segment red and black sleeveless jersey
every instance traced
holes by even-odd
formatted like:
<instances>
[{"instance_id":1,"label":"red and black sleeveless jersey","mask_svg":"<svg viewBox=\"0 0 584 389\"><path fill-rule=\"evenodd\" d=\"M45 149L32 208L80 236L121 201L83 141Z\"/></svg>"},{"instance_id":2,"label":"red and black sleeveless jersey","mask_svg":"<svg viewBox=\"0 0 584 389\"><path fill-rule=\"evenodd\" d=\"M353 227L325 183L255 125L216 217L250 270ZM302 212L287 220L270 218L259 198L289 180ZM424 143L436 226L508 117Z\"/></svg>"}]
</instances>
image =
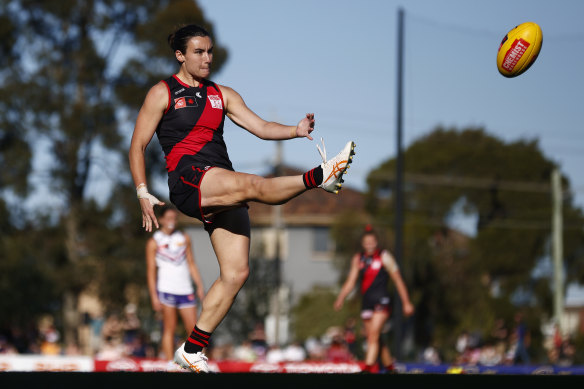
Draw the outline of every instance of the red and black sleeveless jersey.
<instances>
[{"instance_id":1,"label":"red and black sleeveless jersey","mask_svg":"<svg viewBox=\"0 0 584 389\"><path fill-rule=\"evenodd\" d=\"M216 84L207 80L203 80L198 87L190 87L174 75L162 81L168 86L169 98L167 107L156 131L157 136L165 155L167 169L169 177L169 185L171 189L179 178L181 169L192 166L200 167L213 166L233 170L223 137L225 114L222 93Z\"/></svg>"},{"instance_id":2,"label":"red and black sleeveless jersey","mask_svg":"<svg viewBox=\"0 0 584 389\"><path fill-rule=\"evenodd\" d=\"M364 253L361 253L359 266L360 270L361 288L361 295L372 294L381 296L384 295L388 295L387 287L389 279L389 274L383 265L382 258L382 250L376 250L370 257Z\"/></svg>"}]
</instances>

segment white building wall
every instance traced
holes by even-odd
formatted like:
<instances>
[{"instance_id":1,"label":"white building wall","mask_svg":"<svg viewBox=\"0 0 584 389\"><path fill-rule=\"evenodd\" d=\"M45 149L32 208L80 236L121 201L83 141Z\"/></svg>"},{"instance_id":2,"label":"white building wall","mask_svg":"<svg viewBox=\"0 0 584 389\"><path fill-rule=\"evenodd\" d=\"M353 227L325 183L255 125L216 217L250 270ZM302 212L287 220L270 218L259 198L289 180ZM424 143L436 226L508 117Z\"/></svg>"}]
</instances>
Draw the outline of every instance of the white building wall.
<instances>
[{"instance_id":1,"label":"white building wall","mask_svg":"<svg viewBox=\"0 0 584 389\"><path fill-rule=\"evenodd\" d=\"M315 247L322 249L323 243L317 244L314 239L321 239L328 236L328 229L319 227L317 234L314 227L292 227L284 229L281 247L282 269L282 281L290 288L292 304L296 302L301 295L309 291L315 286L337 286L339 274L332 261L333 255L332 245L328 244L330 251L316 251ZM206 291L219 276L219 267L207 233L202 227L195 226L184 230L191 238L195 259L201 273ZM265 228L252 228L252 251L257 249L263 245L270 257L274 255L273 243L275 235L273 230Z\"/></svg>"}]
</instances>

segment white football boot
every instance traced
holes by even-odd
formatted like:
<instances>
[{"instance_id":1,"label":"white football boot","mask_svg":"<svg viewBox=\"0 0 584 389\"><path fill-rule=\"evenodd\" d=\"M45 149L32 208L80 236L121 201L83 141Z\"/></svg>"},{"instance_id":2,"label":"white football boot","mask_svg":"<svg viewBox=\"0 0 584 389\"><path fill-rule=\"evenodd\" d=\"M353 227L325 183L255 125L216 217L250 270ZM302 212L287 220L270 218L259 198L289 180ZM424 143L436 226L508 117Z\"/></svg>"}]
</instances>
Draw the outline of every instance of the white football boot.
<instances>
[{"instance_id":1,"label":"white football boot","mask_svg":"<svg viewBox=\"0 0 584 389\"><path fill-rule=\"evenodd\" d=\"M346 144L342 151L334 157L327 161L326 154L326 150L323 139L321 137L322 149L317 144L317 148L323 161L321 165L323 172L323 182L318 186L329 192L337 194L341 188L342 184L344 181L342 178L349 166L355 154L354 150L356 146L354 142L350 141Z\"/></svg>"},{"instance_id":2,"label":"white football boot","mask_svg":"<svg viewBox=\"0 0 584 389\"><path fill-rule=\"evenodd\" d=\"M207 363L208 358L201 352L193 353L187 353L184 349L185 343L183 343L176 351L174 355L174 362L182 368L187 369L193 372L198 373L208 373L209 369Z\"/></svg>"}]
</instances>

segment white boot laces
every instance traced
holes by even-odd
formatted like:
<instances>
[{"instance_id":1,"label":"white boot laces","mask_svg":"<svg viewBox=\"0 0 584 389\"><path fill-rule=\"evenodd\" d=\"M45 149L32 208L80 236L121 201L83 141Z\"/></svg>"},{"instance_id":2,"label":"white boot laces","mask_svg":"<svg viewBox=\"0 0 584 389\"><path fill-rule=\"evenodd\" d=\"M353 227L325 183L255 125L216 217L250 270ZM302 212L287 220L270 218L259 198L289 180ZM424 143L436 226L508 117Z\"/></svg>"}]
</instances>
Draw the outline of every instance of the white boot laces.
<instances>
[{"instance_id":1,"label":"white boot laces","mask_svg":"<svg viewBox=\"0 0 584 389\"><path fill-rule=\"evenodd\" d=\"M326 151L324 140L322 137L320 138L322 145L322 150L318 144L316 144L316 146L323 161L323 163L325 163L327 162Z\"/></svg>"}]
</instances>

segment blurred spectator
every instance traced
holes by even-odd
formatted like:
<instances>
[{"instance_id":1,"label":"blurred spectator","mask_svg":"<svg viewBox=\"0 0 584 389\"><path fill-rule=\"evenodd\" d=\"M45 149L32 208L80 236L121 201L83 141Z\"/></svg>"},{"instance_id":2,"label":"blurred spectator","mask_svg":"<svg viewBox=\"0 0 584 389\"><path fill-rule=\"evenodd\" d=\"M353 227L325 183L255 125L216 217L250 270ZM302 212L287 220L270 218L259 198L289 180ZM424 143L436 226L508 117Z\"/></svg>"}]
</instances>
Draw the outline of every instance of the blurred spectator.
<instances>
[{"instance_id":1,"label":"blurred spectator","mask_svg":"<svg viewBox=\"0 0 584 389\"><path fill-rule=\"evenodd\" d=\"M356 339L357 339L356 331L356 327L357 321L354 317L349 317L345 323L344 334L344 340L350 352L355 356L357 356L358 351Z\"/></svg>"},{"instance_id":2,"label":"blurred spectator","mask_svg":"<svg viewBox=\"0 0 584 389\"><path fill-rule=\"evenodd\" d=\"M558 365L563 366L571 366L574 361L575 351L575 347L569 338L565 338L562 342L558 355Z\"/></svg>"},{"instance_id":3,"label":"blurred spectator","mask_svg":"<svg viewBox=\"0 0 584 389\"><path fill-rule=\"evenodd\" d=\"M102 330L102 335L103 339L117 340L120 341L122 340L122 333L123 331L122 324L117 314L110 314L107 318L103 325Z\"/></svg>"},{"instance_id":4,"label":"blurred spectator","mask_svg":"<svg viewBox=\"0 0 584 389\"><path fill-rule=\"evenodd\" d=\"M334 336L326 352L326 360L329 362L349 362L353 360L353 356L344 342L342 337L340 334Z\"/></svg>"},{"instance_id":5,"label":"blurred spectator","mask_svg":"<svg viewBox=\"0 0 584 389\"><path fill-rule=\"evenodd\" d=\"M121 358L124 356L124 348L119 338L116 338L109 336L104 339L102 349L96 354L96 359L107 360L113 360Z\"/></svg>"},{"instance_id":6,"label":"blurred spectator","mask_svg":"<svg viewBox=\"0 0 584 389\"><path fill-rule=\"evenodd\" d=\"M103 328L105 321L103 316L99 316L95 317L90 315L89 317L90 333L89 344L92 355L102 348L102 342L103 338L102 336Z\"/></svg>"},{"instance_id":7,"label":"blurred spectator","mask_svg":"<svg viewBox=\"0 0 584 389\"><path fill-rule=\"evenodd\" d=\"M36 328L28 328L24 329L19 326L13 326L10 330L11 338L8 338L11 340L12 346L16 349L19 354L40 353L38 346L39 335Z\"/></svg>"},{"instance_id":8,"label":"blurred spectator","mask_svg":"<svg viewBox=\"0 0 584 389\"><path fill-rule=\"evenodd\" d=\"M266 336L263 322L259 322L255 324L254 329L249 335L250 345L253 350L259 359L263 359L266 355L268 349L268 345L266 341Z\"/></svg>"},{"instance_id":9,"label":"blurred spectator","mask_svg":"<svg viewBox=\"0 0 584 389\"><path fill-rule=\"evenodd\" d=\"M325 350L321 342L317 338L311 337L306 340L305 344L305 348L308 354L309 359L315 361L325 360Z\"/></svg>"},{"instance_id":10,"label":"blurred spectator","mask_svg":"<svg viewBox=\"0 0 584 389\"><path fill-rule=\"evenodd\" d=\"M252 347L252 342L248 340L249 341L244 341L241 345L237 346L233 352L233 356L236 360L248 362L253 362L257 359L257 355Z\"/></svg>"},{"instance_id":11,"label":"blurred spectator","mask_svg":"<svg viewBox=\"0 0 584 389\"><path fill-rule=\"evenodd\" d=\"M99 284L95 281L90 283L78 297L78 304L77 308L81 319L81 322L78 328L78 333L79 345L82 353L86 355L93 355L100 349L102 338L102 328L104 321L104 317L103 306L99 298Z\"/></svg>"},{"instance_id":12,"label":"blurred spectator","mask_svg":"<svg viewBox=\"0 0 584 389\"><path fill-rule=\"evenodd\" d=\"M270 347L266 354L266 362L271 363L279 363L284 361L285 359L283 351L276 345Z\"/></svg>"},{"instance_id":13,"label":"blurred spectator","mask_svg":"<svg viewBox=\"0 0 584 389\"><path fill-rule=\"evenodd\" d=\"M216 344L211 348L207 350L208 352L209 359L215 361L222 361L227 360L234 359L234 354L235 352L232 344L230 342L225 344Z\"/></svg>"},{"instance_id":14,"label":"blurred spectator","mask_svg":"<svg viewBox=\"0 0 584 389\"><path fill-rule=\"evenodd\" d=\"M559 357L562 347L563 343L563 339L559 325L556 322L554 325L553 341L552 346L555 350L557 356Z\"/></svg>"},{"instance_id":15,"label":"blurred spectator","mask_svg":"<svg viewBox=\"0 0 584 389\"><path fill-rule=\"evenodd\" d=\"M18 352L14 346L8 342L8 340L5 335L0 335L0 354L17 354Z\"/></svg>"},{"instance_id":16,"label":"blurred spectator","mask_svg":"<svg viewBox=\"0 0 584 389\"><path fill-rule=\"evenodd\" d=\"M514 332L514 350L513 363L517 364L521 361L522 364L528 364L530 360L529 355L527 349L529 346L530 339L529 332L522 313L518 312L515 316L515 320L516 326Z\"/></svg>"},{"instance_id":17,"label":"blurred spectator","mask_svg":"<svg viewBox=\"0 0 584 389\"><path fill-rule=\"evenodd\" d=\"M435 347L431 346L429 346L424 349L423 354L423 358L422 356L423 363L435 365L439 365L441 363L441 359L439 355L438 351Z\"/></svg>"},{"instance_id":18,"label":"blurred spectator","mask_svg":"<svg viewBox=\"0 0 584 389\"><path fill-rule=\"evenodd\" d=\"M496 348L494 344L485 344L481 349L479 360L479 364L486 366L494 366L500 364L504 358L504 354L498 352L497 346Z\"/></svg>"},{"instance_id":19,"label":"blurred spectator","mask_svg":"<svg viewBox=\"0 0 584 389\"><path fill-rule=\"evenodd\" d=\"M124 342L124 355L132 357L154 357L155 352L149 344L144 333L139 331L134 335L126 338Z\"/></svg>"},{"instance_id":20,"label":"blurred spectator","mask_svg":"<svg viewBox=\"0 0 584 389\"><path fill-rule=\"evenodd\" d=\"M59 344L60 337L59 333L55 327L54 323L54 319L50 316L43 316L39 321L39 333L41 341L40 352L44 355L59 355L61 352L61 348Z\"/></svg>"},{"instance_id":21,"label":"blurred spectator","mask_svg":"<svg viewBox=\"0 0 584 389\"><path fill-rule=\"evenodd\" d=\"M300 362L306 360L306 352L299 343L293 342L285 348L283 352L284 356L284 360L288 362Z\"/></svg>"},{"instance_id":22,"label":"blurred spectator","mask_svg":"<svg viewBox=\"0 0 584 389\"><path fill-rule=\"evenodd\" d=\"M140 320L137 315L137 309L136 304L130 303L125 306L124 312L124 316L120 324L123 331L123 338L125 343L127 342L132 343L139 334L141 324Z\"/></svg>"},{"instance_id":23,"label":"blurred spectator","mask_svg":"<svg viewBox=\"0 0 584 389\"><path fill-rule=\"evenodd\" d=\"M82 353L77 343L69 343L65 348L64 353L65 355L70 356L77 356L82 355Z\"/></svg>"},{"instance_id":24,"label":"blurred spectator","mask_svg":"<svg viewBox=\"0 0 584 389\"><path fill-rule=\"evenodd\" d=\"M491 332L491 336L494 342L497 343L502 342L506 342L509 335L509 332L505 325L505 321L503 319L499 318L495 320L495 321L493 329Z\"/></svg>"},{"instance_id":25,"label":"blurred spectator","mask_svg":"<svg viewBox=\"0 0 584 389\"><path fill-rule=\"evenodd\" d=\"M456 347L455 345L456 350L459 354L463 354L469 349L470 337L467 331L463 331L458 337L456 343Z\"/></svg>"}]
</instances>

